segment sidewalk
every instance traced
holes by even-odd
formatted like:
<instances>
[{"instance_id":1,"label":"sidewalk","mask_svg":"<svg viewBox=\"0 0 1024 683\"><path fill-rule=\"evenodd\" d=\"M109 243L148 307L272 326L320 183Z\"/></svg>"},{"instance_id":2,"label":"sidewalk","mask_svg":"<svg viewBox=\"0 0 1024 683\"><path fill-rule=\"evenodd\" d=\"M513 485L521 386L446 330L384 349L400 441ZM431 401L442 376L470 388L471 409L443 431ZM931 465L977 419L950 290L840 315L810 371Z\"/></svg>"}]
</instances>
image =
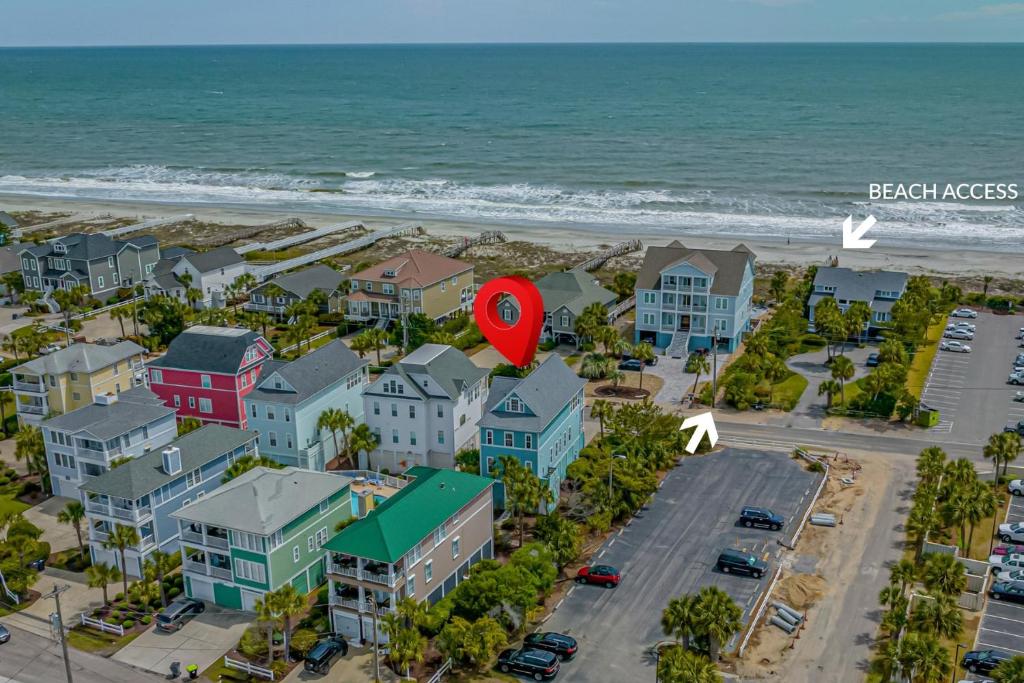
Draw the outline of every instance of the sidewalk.
<instances>
[{"instance_id":1,"label":"sidewalk","mask_svg":"<svg viewBox=\"0 0 1024 683\"><path fill-rule=\"evenodd\" d=\"M102 590L88 587L83 574L47 567L33 588L43 594L47 593L56 585L68 585L69 589L61 595L61 610L66 626L70 627L78 624L79 614L102 605ZM50 637L49 615L56 610L54 600L41 598L25 609L2 618L3 622L46 638ZM121 590L121 582L108 584L108 593L111 597Z\"/></svg>"},{"instance_id":2,"label":"sidewalk","mask_svg":"<svg viewBox=\"0 0 1024 683\"><path fill-rule=\"evenodd\" d=\"M328 673L323 676L306 672L301 665L295 669L282 681L286 682L307 681L321 681L325 683L368 683L374 679L374 666L371 648L358 648L350 643L349 653L343 658L336 660ZM401 680L387 665L382 655L380 663L381 680L387 683L396 683Z\"/></svg>"}]
</instances>

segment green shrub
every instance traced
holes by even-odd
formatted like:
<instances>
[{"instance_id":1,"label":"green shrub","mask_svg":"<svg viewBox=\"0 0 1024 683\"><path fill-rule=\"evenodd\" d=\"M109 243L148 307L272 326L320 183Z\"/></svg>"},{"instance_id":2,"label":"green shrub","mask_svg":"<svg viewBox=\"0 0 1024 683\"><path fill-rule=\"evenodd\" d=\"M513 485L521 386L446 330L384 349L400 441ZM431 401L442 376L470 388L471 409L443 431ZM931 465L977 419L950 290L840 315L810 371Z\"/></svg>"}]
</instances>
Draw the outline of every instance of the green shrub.
<instances>
[{"instance_id":1,"label":"green shrub","mask_svg":"<svg viewBox=\"0 0 1024 683\"><path fill-rule=\"evenodd\" d=\"M18 475L17 476L17 472L14 468L8 467L3 470L4 475L8 477L11 480L16 479Z\"/></svg>"},{"instance_id":2,"label":"green shrub","mask_svg":"<svg viewBox=\"0 0 1024 683\"><path fill-rule=\"evenodd\" d=\"M171 587L167 592L167 596L170 600L181 594L181 590L177 587Z\"/></svg>"},{"instance_id":3,"label":"green shrub","mask_svg":"<svg viewBox=\"0 0 1024 683\"><path fill-rule=\"evenodd\" d=\"M146 625L148 626L152 621L152 617L149 615L144 615L140 620L141 624Z\"/></svg>"},{"instance_id":4,"label":"green shrub","mask_svg":"<svg viewBox=\"0 0 1024 683\"><path fill-rule=\"evenodd\" d=\"M125 596L123 592L119 592L113 597L114 602L118 602L123 601Z\"/></svg>"},{"instance_id":5,"label":"green shrub","mask_svg":"<svg viewBox=\"0 0 1024 683\"><path fill-rule=\"evenodd\" d=\"M552 351L556 348L557 344L554 340L548 340L539 344L538 348L542 351L548 352Z\"/></svg>"},{"instance_id":6,"label":"green shrub","mask_svg":"<svg viewBox=\"0 0 1024 683\"><path fill-rule=\"evenodd\" d=\"M126 629L129 629L135 626L135 621L132 619L125 619L122 623L122 627Z\"/></svg>"},{"instance_id":7,"label":"green shrub","mask_svg":"<svg viewBox=\"0 0 1024 683\"><path fill-rule=\"evenodd\" d=\"M8 485L9 481L10 481L8 477L4 476L0 476L0 486Z\"/></svg>"}]
</instances>

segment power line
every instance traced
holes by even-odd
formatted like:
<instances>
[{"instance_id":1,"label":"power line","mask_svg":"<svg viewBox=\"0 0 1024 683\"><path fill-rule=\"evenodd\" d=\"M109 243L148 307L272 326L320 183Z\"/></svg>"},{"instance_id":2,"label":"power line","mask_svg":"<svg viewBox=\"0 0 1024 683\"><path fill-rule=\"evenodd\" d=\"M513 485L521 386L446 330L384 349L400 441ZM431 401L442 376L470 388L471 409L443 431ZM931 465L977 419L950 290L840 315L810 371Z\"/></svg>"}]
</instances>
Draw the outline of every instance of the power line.
<instances>
[{"instance_id":1,"label":"power line","mask_svg":"<svg viewBox=\"0 0 1024 683\"><path fill-rule=\"evenodd\" d=\"M55 627L57 637L61 644L66 673L67 683L73 683L73 678L68 650L67 640L67 636L64 629L60 603L60 595L71 588L66 584L62 586L54 585L53 589L48 593L40 597L45 598L53 598L55 601L56 612L55 613L56 620Z\"/></svg>"}]
</instances>

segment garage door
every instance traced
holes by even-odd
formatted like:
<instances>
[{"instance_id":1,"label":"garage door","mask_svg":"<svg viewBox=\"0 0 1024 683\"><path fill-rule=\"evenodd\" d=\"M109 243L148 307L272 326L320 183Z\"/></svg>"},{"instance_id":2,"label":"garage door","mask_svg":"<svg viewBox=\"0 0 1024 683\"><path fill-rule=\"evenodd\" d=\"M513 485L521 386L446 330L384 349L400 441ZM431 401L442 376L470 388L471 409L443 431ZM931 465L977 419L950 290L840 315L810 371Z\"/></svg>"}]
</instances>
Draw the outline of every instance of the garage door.
<instances>
[{"instance_id":1,"label":"garage door","mask_svg":"<svg viewBox=\"0 0 1024 683\"><path fill-rule=\"evenodd\" d=\"M191 597L210 602L214 602L214 593L213 586L211 582L193 577L190 577L191 591Z\"/></svg>"},{"instance_id":2,"label":"garage door","mask_svg":"<svg viewBox=\"0 0 1024 683\"><path fill-rule=\"evenodd\" d=\"M361 636L358 617L354 615L333 611L334 621L334 627L335 631L351 641L359 641Z\"/></svg>"},{"instance_id":3,"label":"garage door","mask_svg":"<svg viewBox=\"0 0 1024 683\"><path fill-rule=\"evenodd\" d=\"M255 612L255 601L262 596L258 593L245 590L241 590L241 600L242 598L241 609L245 611Z\"/></svg>"}]
</instances>

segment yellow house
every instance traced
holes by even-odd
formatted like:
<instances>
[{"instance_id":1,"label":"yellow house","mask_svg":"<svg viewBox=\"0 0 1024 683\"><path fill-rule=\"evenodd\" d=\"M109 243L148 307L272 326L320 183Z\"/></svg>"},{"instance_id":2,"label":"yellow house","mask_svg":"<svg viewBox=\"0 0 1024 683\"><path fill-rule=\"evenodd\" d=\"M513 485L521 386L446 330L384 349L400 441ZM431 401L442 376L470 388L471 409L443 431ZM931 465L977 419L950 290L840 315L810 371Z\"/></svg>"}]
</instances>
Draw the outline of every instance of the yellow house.
<instances>
[{"instance_id":1,"label":"yellow house","mask_svg":"<svg viewBox=\"0 0 1024 683\"><path fill-rule=\"evenodd\" d=\"M463 312L471 312L475 295L474 268L472 264L423 250L413 249L351 275L349 293L347 297L347 319L357 321L376 319L392 320L400 318L403 312L423 314L435 321L441 321Z\"/></svg>"},{"instance_id":2,"label":"yellow house","mask_svg":"<svg viewBox=\"0 0 1024 683\"><path fill-rule=\"evenodd\" d=\"M116 394L144 383L144 349L133 342L123 341L111 344L74 344L51 354L42 356L11 369L16 408L20 422L37 425L48 415L65 413L93 403L96 397L107 394Z\"/></svg>"}]
</instances>

